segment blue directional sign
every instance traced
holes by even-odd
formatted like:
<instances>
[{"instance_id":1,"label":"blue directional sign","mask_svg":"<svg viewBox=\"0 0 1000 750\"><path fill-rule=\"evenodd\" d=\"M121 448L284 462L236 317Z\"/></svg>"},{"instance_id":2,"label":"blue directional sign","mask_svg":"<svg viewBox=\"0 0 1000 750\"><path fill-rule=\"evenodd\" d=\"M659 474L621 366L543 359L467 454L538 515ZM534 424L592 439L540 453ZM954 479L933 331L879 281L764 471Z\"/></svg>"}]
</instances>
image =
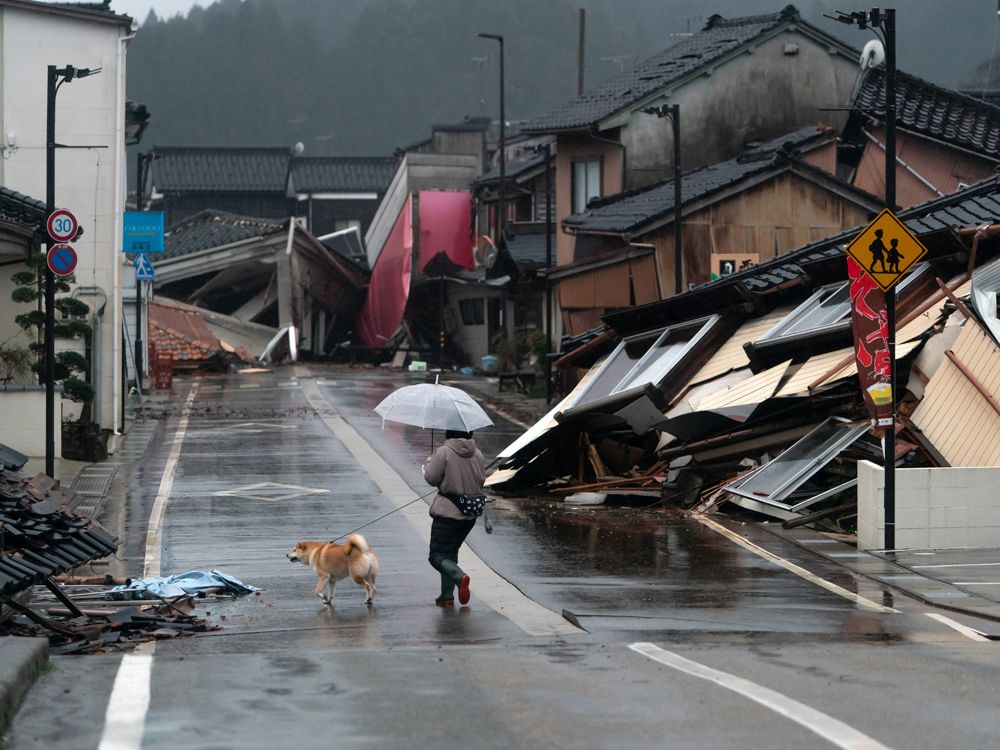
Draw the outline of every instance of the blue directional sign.
<instances>
[{"instance_id":1,"label":"blue directional sign","mask_svg":"<svg viewBox=\"0 0 1000 750\"><path fill-rule=\"evenodd\" d=\"M162 212L150 212L128 211L124 213L124 230L123 253L164 253L164 217Z\"/></svg>"},{"instance_id":2,"label":"blue directional sign","mask_svg":"<svg viewBox=\"0 0 1000 750\"><path fill-rule=\"evenodd\" d=\"M135 258L133 262L136 272L136 279L140 281L151 281L155 280L155 270L151 262L147 256L143 254L139 254Z\"/></svg>"}]
</instances>

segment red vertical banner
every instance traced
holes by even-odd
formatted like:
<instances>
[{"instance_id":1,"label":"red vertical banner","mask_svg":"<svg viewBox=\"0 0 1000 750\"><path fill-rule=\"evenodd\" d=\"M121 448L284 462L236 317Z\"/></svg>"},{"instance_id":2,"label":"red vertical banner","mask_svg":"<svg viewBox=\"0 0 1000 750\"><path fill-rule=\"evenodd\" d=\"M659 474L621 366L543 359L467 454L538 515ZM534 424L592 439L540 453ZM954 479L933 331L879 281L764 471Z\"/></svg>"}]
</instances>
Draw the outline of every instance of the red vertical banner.
<instances>
[{"instance_id":1,"label":"red vertical banner","mask_svg":"<svg viewBox=\"0 0 1000 750\"><path fill-rule=\"evenodd\" d=\"M892 424L893 399L888 341L888 326L885 294L874 279L849 255L847 261L850 281L852 330L854 341L855 357L861 390L874 426L887 426Z\"/></svg>"}]
</instances>

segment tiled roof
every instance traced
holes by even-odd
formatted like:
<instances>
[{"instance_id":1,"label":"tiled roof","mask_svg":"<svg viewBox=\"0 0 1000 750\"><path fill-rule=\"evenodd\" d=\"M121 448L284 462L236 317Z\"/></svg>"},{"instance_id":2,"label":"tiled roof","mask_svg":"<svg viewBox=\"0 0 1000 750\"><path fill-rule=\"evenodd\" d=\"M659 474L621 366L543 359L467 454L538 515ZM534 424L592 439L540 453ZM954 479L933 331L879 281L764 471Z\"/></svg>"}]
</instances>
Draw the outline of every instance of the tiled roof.
<instances>
[{"instance_id":1,"label":"tiled roof","mask_svg":"<svg viewBox=\"0 0 1000 750\"><path fill-rule=\"evenodd\" d=\"M604 318L612 327L623 333L686 319L703 308L718 309L745 301L745 292L762 292L807 278L807 267L815 267L819 264L837 263L845 272L843 245L853 239L863 227L859 226L821 240L662 301L610 314ZM990 178L966 189L902 211L898 215L915 235L923 235L943 230L968 227L986 223L1000 223L1000 186L995 178Z\"/></svg>"},{"instance_id":2,"label":"tiled roof","mask_svg":"<svg viewBox=\"0 0 1000 750\"><path fill-rule=\"evenodd\" d=\"M159 192L253 192L286 193L290 153L288 148L226 147L153 147L153 184Z\"/></svg>"},{"instance_id":3,"label":"tiled roof","mask_svg":"<svg viewBox=\"0 0 1000 750\"><path fill-rule=\"evenodd\" d=\"M790 22L802 23L795 6L789 5L779 12L771 14L729 19L716 15L711 17L703 30L607 81L557 109L523 125L522 131L551 131L586 127L607 117L736 50L762 35Z\"/></svg>"},{"instance_id":4,"label":"tiled roof","mask_svg":"<svg viewBox=\"0 0 1000 750\"><path fill-rule=\"evenodd\" d=\"M897 127L935 138L957 146L985 154L994 158L1000 158L1000 108L950 89L944 88L902 72L896 72ZM882 120L885 97L885 68L877 68L869 72L856 97L855 106Z\"/></svg>"},{"instance_id":5,"label":"tiled roof","mask_svg":"<svg viewBox=\"0 0 1000 750\"><path fill-rule=\"evenodd\" d=\"M287 230L287 221L279 223L273 220L247 217L216 210L206 209L170 227L165 234L165 253L159 257L167 259L183 256L189 254Z\"/></svg>"},{"instance_id":6,"label":"tiled roof","mask_svg":"<svg viewBox=\"0 0 1000 750\"><path fill-rule=\"evenodd\" d=\"M546 258L546 237L544 233L520 234L508 235L505 246L513 261L521 270L537 270L547 267ZM556 239L554 234L551 239L551 245L553 257L555 253Z\"/></svg>"},{"instance_id":7,"label":"tiled roof","mask_svg":"<svg viewBox=\"0 0 1000 750\"><path fill-rule=\"evenodd\" d=\"M773 170L787 162L797 149L817 140L831 138L827 130L809 126L749 150L733 159L698 169L683 175L681 181L683 205L694 202L755 175ZM674 181L671 179L636 190L618 194L593 201L589 209L564 220L564 226L583 232L628 232L672 213L674 209Z\"/></svg>"},{"instance_id":8,"label":"tiled roof","mask_svg":"<svg viewBox=\"0 0 1000 750\"><path fill-rule=\"evenodd\" d=\"M534 158L510 160L505 165L505 179L515 179L522 174L530 171L541 166L544 161L544 155L539 155ZM477 184L483 184L498 181L500 175L498 166L480 176L476 181Z\"/></svg>"},{"instance_id":9,"label":"tiled roof","mask_svg":"<svg viewBox=\"0 0 1000 750\"><path fill-rule=\"evenodd\" d=\"M43 223L47 216L47 207L44 202L0 185L0 218L11 221L32 226Z\"/></svg>"},{"instance_id":10,"label":"tiled roof","mask_svg":"<svg viewBox=\"0 0 1000 750\"><path fill-rule=\"evenodd\" d=\"M150 339L155 346L157 355L172 354L175 362L192 362L212 359L222 348L218 338L213 334L200 314L191 310L183 309L153 301L149 306L149 329Z\"/></svg>"},{"instance_id":11,"label":"tiled roof","mask_svg":"<svg viewBox=\"0 0 1000 750\"><path fill-rule=\"evenodd\" d=\"M293 188L297 192L384 192L391 182L398 167L398 161L393 157L294 157L291 163Z\"/></svg>"}]
</instances>

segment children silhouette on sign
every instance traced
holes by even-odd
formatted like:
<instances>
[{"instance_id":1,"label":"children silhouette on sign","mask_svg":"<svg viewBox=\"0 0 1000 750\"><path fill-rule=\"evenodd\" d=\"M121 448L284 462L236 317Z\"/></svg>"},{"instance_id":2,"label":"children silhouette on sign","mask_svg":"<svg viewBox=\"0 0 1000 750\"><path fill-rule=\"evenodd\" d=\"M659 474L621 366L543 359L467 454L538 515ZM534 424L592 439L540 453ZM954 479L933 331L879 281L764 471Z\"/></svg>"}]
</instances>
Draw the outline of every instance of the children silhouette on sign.
<instances>
[{"instance_id":1,"label":"children silhouette on sign","mask_svg":"<svg viewBox=\"0 0 1000 750\"><path fill-rule=\"evenodd\" d=\"M873 258L869 271L875 274L875 264L879 263L881 267L881 273L887 273L885 262L885 256L888 251L882 239L883 233L883 229L876 229L874 233L877 238L870 244L869 249L872 254ZM898 244L898 240L892 240L893 245Z\"/></svg>"},{"instance_id":2,"label":"children silhouette on sign","mask_svg":"<svg viewBox=\"0 0 1000 750\"><path fill-rule=\"evenodd\" d=\"M888 260L889 273L900 273L899 261L905 257L899 252L898 247L899 239L892 239L890 242L890 248L887 252L886 256L886 260Z\"/></svg>"}]
</instances>

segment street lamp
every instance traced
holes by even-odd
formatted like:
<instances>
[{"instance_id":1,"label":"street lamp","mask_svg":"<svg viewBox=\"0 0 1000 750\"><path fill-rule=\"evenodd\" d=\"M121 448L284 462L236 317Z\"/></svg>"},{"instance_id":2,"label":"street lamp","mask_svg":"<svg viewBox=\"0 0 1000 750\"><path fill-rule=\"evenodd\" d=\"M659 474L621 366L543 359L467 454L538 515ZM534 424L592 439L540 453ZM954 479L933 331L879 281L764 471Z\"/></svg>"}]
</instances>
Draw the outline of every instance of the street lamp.
<instances>
[{"instance_id":1,"label":"street lamp","mask_svg":"<svg viewBox=\"0 0 1000 750\"><path fill-rule=\"evenodd\" d=\"M497 233L497 246L502 248L504 241L505 215L505 105L504 82L504 39L502 35L485 33L478 33L478 37L497 41L499 45L499 66L500 70L499 87L499 141L498 145L499 155L499 197Z\"/></svg>"},{"instance_id":2,"label":"street lamp","mask_svg":"<svg viewBox=\"0 0 1000 750\"><path fill-rule=\"evenodd\" d=\"M885 124L885 207L893 213L896 209L896 72L895 9L882 10L875 8L867 12L861 11L846 13L838 11L836 16L826 16L848 25L856 25L862 30L870 28L881 36L885 49L885 100L884 104ZM896 365L895 361L896 339L896 296L894 288L886 296L886 302L889 361L889 381L892 392L892 408L891 423L886 429L884 444L884 547L891 550L895 548L895 480L894 476L895 460L895 418L896 398L895 383Z\"/></svg>"},{"instance_id":3,"label":"street lamp","mask_svg":"<svg viewBox=\"0 0 1000 750\"><path fill-rule=\"evenodd\" d=\"M46 421L45 474L54 477L55 436L53 423L55 418L54 394L55 364L54 337L55 303L55 276L46 264L44 293L45 303L44 328L44 346L46 401L45 415ZM55 210L55 150L58 146L55 140L55 106L57 91L62 84L99 73L101 69L76 68L70 65L60 68L49 64L47 68L47 121L46 144L46 202L48 216ZM49 237L46 250L57 244Z\"/></svg>"},{"instance_id":4,"label":"street lamp","mask_svg":"<svg viewBox=\"0 0 1000 750\"><path fill-rule=\"evenodd\" d=\"M674 249L675 281L675 295L681 294L683 290L682 225L682 197L681 154L679 105L674 104L650 108L643 110L648 114L667 119L671 122L674 157L673 161L674 173Z\"/></svg>"}]
</instances>

